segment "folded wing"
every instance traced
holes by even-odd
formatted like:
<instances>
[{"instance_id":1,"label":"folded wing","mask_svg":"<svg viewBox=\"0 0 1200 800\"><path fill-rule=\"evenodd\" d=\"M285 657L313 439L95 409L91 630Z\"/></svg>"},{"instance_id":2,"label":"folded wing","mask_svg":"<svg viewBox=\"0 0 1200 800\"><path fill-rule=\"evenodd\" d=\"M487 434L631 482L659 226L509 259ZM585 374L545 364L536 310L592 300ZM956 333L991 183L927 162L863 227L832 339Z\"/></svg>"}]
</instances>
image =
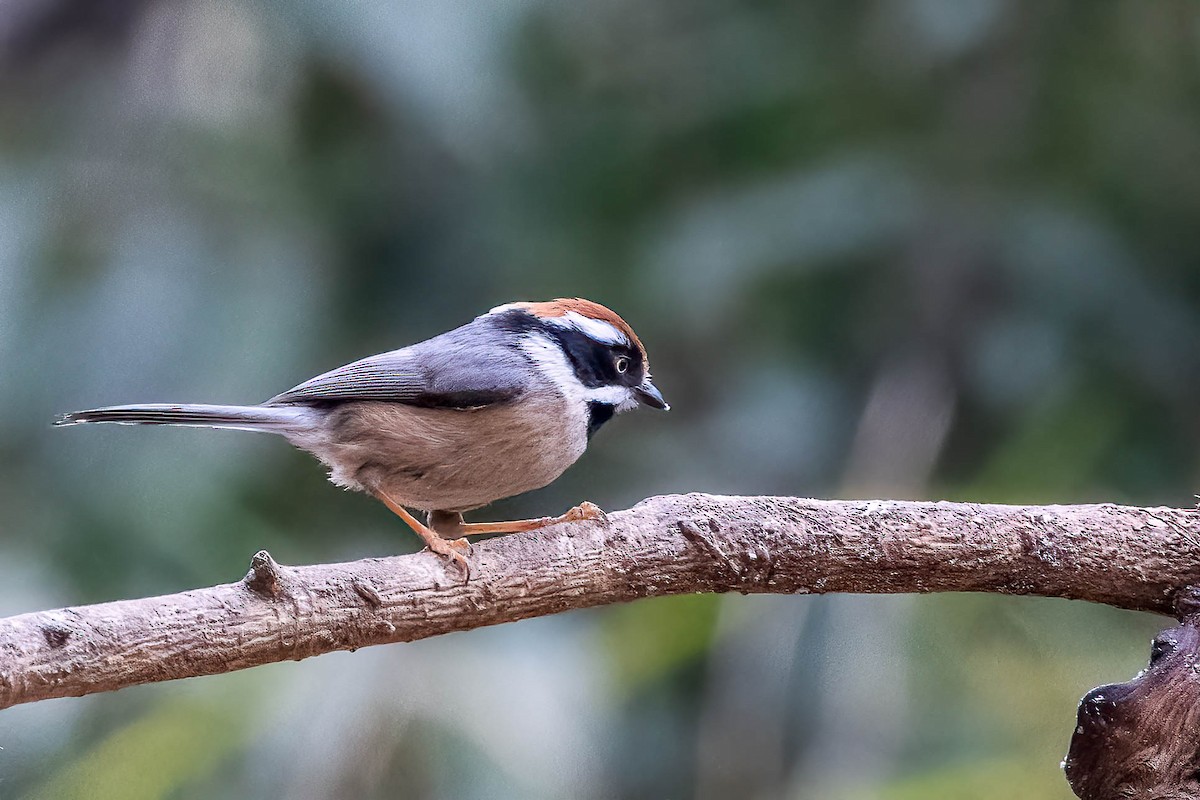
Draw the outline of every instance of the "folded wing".
<instances>
[{"instance_id":1,"label":"folded wing","mask_svg":"<svg viewBox=\"0 0 1200 800\"><path fill-rule=\"evenodd\" d=\"M482 339L469 330L458 329L413 346L368 357L317 376L267 401L264 405L314 405L358 401L385 401L425 407L461 409L477 408L511 401L523 392L528 368L520 351Z\"/></svg>"}]
</instances>

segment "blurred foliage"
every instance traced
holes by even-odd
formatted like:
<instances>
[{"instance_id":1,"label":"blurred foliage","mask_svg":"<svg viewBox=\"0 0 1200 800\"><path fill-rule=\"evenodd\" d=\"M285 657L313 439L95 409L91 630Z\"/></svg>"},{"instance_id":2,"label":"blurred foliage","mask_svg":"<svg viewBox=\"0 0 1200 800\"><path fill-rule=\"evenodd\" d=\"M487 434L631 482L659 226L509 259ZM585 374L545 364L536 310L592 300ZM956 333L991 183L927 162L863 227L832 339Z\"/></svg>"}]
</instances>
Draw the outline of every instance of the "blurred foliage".
<instances>
[{"instance_id":1,"label":"blurred foliage","mask_svg":"<svg viewBox=\"0 0 1200 800\"><path fill-rule=\"evenodd\" d=\"M604 646L613 662L610 668L613 681L619 691L637 694L658 682L673 677L679 666L697 661L709 647L714 631L719 599L712 595L684 595L614 608L604 617Z\"/></svg>"},{"instance_id":2,"label":"blurred foliage","mask_svg":"<svg viewBox=\"0 0 1200 800\"><path fill-rule=\"evenodd\" d=\"M68 766L59 770L29 797L39 800L72 800L76 798L91 800L156 800L172 796L180 786L208 776L224 758L241 746L251 731L248 726L240 725L236 714L228 707L221 713L211 701L203 703L164 702L143 716L108 735Z\"/></svg>"},{"instance_id":3,"label":"blurred foliage","mask_svg":"<svg viewBox=\"0 0 1200 800\"><path fill-rule=\"evenodd\" d=\"M552 486L487 510L494 517L549 514L586 498L613 509L668 491L1190 505L1200 479L1200 237L1200 9L1186 0L930 0L491 3L19 0L0 12L0 614L162 592L234 579L259 547L293 564L392 553L417 547L378 503L330 489L312 461L270 438L189 430L47 429L53 415L76 408L137 400L255 401L346 360L424 338L511 299L580 294L612 305L638 328L674 412L632 415L605 429L583 461ZM7 710L0 718L0 797L511 797L1068 798L1059 769L1080 694L1138 670L1158 620L1080 604L997 597L741 597L665 599L224 676Z\"/></svg>"}]
</instances>

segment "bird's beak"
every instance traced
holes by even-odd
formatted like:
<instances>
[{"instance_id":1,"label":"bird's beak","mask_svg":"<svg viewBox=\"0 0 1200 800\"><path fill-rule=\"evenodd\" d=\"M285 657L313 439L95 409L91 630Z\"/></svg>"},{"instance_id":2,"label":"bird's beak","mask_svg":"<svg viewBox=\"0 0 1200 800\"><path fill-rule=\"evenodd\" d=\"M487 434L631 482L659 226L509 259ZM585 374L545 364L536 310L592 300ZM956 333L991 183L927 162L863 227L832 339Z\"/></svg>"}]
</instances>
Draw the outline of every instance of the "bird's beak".
<instances>
[{"instance_id":1,"label":"bird's beak","mask_svg":"<svg viewBox=\"0 0 1200 800\"><path fill-rule=\"evenodd\" d=\"M651 407L665 411L670 409L669 405L664 399L660 392L648 378L638 386L634 388L634 392L638 400L642 403Z\"/></svg>"}]
</instances>

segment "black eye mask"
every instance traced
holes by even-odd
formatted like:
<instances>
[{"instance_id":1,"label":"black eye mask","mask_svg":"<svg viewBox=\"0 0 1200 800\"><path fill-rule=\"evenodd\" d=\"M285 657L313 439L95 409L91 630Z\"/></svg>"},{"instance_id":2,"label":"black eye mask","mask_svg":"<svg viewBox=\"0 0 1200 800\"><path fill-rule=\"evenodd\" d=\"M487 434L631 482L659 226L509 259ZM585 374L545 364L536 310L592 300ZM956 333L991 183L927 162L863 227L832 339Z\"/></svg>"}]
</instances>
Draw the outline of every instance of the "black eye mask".
<instances>
[{"instance_id":1,"label":"black eye mask","mask_svg":"<svg viewBox=\"0 0 1200 800\"><path fill-rule=\"evenodd\" d=\"M632 388L641 384L646 373L641 355L636 349L625 345L601 343L579 330L550 323L524 311L515 309L502 315L501 324L512 332L539 332L554 338L561 346L579 381L587 388L598 388L608 386L624 386ZM628 360L628 367L624 373L618 372L615 361L622 356Z\"/></svg>"},{"instance_id":2,"label":"black eye mask","mask_svg":"<svg viewBox=\"0 0 1200 800\"><path fill-rule=\"evenodd\" d=\"M607 386L636 386L642 382L644 369L639 356L626 346L604 344L577 330L548 325L546 331L560 342L579 380L585 387L592 388ZM628 367L624 373L618 372L615 361L622 357L628 359Z\"/></svg>"}]
</instances>

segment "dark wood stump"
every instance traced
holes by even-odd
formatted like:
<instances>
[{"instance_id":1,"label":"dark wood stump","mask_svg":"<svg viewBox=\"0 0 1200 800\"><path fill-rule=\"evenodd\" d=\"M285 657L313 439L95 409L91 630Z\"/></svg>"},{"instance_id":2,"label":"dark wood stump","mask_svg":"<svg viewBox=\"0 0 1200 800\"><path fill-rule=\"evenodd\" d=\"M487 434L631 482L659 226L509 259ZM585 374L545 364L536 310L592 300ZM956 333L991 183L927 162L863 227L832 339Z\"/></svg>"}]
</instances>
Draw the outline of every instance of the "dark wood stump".
<instances>
[{"instance_id":1,"label":"dark wood stump","mask_svg":"<svg viewBox=\"0 0 1200 800\"><path fill-rule=\"evenodd\" d=\"M1178 603L1182 624L1163 631L1152 643L1149 667L1128 682L1099 687L1083 697L1078 710L1078 721L1065 765L1066 776L1076 794L1085 800L1122 800L1129 797L1150 800L1200 800L1200 591L1189 589Z\"/></svg>"}]
</instances>

